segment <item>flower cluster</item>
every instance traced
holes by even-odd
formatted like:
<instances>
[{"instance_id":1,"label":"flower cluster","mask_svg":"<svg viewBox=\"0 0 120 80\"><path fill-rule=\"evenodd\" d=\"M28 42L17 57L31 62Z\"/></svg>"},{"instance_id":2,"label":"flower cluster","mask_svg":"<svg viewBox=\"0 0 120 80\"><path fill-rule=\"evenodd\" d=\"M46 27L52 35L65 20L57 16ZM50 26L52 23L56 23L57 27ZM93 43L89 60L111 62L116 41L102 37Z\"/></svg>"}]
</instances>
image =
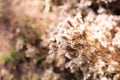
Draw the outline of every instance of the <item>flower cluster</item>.
<instances>
[{"instance_id":1,"label":"flower cluster","mask_svg":"<svg viewBox=\"0 0 120 80\"><path fill-rule=\"evenodd\" d=\"M99 80L106 79L104 80L112 79L116 79L114 80L120 79L120 73L119 75L120 69L120 55L119 57L120 51L120 29L119 25L120 27L119 21L120 23L120 17L109 14L110 15L103 13L104 14L95 15L94 13L90 12L89 12L86 17L82 18L83 17L79 14L77 15L73 18L68 18L61 22L51 35L50 50L49 52L50 54L48 58L48 63L50 63L54 61L57 67L58 67L62 70L66 69L66 68L70 70L71 73L77 73L79 70L81 73L81 75L85 76L80 78L82 79L94 79Z\"/></svg>"}]
</instances>

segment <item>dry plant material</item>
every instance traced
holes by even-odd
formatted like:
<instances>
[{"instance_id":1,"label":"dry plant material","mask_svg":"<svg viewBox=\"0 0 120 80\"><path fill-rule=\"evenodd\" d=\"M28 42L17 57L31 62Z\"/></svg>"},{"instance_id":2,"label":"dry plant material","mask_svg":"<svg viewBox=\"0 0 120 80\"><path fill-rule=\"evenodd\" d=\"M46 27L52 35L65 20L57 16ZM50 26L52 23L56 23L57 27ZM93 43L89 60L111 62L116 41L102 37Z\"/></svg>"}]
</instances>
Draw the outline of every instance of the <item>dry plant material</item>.
<instances>
[{"instance_id":1,"label":"dry plant material","mask_svg":"<svg viewBox=\"0 0 120 80\"><path fill-rule=\"evenodd\" d=\"M120 30L120 26L119 21L120 23L120 17L110 14L109 15L104 13L102 14L97 15L92 12L90 12L82 19L79 13L78 15L77 15L73 18L68 18L59 23L58 27L57 27L51 35L50 51L49 52L50 54L47 59L49 63L53 61L54 61L56 66L60 68L62 70L66 69L66 68L70 70L71 73L76 74L79 70L83 76L81 79L88 80L88 79L93 80L106 80L110 79L119 80L120 78L119 76L120 72ZM92 18L91 16L92 14Z\"/></svg>"}]
</instances>

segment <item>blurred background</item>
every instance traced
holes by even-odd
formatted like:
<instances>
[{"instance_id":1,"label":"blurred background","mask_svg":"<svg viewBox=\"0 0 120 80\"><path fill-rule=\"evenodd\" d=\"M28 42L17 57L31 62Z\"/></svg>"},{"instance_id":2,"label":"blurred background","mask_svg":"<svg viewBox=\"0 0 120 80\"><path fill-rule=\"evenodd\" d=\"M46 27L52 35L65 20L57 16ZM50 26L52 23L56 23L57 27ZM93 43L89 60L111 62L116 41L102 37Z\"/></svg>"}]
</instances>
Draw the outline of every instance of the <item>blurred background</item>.
<instances>
[{"instance_id":1,"label":"blurred background","mask_svg":"<svg viewBox=\"0 0 120 80\"><path fill-rule=\"evenodd\" d=\"M47 66L43 64L46 57L48 54L48 46L49 40L48 41L49 36L49 32L54 28L48 26L51 22L51 24L56 25L57 20L56 15L58 14L52 13L56 11L53 8L54 4L50 1L52 0L0 0L0 80L41 80L40 78L43 71Z\"/></svg>"}]
</instances>

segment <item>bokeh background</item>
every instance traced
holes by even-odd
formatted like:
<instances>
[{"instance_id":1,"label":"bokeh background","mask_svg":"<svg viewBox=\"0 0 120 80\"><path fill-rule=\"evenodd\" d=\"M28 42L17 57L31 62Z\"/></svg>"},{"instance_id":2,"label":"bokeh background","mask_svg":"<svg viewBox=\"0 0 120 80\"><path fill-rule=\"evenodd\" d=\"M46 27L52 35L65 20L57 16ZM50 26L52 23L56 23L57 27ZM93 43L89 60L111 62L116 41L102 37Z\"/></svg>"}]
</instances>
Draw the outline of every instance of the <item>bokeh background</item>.
<instances>
[{"instance_id":1,"label":"bokeh background","mask_svg":"<svg viewBox=\"0 0 120 80\"><path fill-rule=\"evenodd\" d=\"M48 54L48 46L49 40L48 42L49 35L48 35L51 29L52 30L52 26L51 28L48 26L50 23L54 23L52 24L55 25L57 20L56 16L53 12L53 11L52 7L54 6L51 0L8 0L0 0L0 80L40 80L40 76L44 70L47 66L43 64L46 57Z\"/></svg>"}]
</instances>

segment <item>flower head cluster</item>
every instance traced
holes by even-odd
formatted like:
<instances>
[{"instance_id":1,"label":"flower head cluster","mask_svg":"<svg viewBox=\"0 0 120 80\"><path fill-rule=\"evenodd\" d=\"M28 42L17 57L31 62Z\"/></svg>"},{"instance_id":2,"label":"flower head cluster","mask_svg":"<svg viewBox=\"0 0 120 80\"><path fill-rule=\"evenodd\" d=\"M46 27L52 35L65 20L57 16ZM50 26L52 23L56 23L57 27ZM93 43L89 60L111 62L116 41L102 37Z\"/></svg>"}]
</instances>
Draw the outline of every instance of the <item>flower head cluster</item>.
<instances>
[{"instance_id":1,"label":"flower head cluster","mask_svg":"<svg viewBox=\"0 0 120 80\"><path fill-rule=\"evenodd\" d=\"M98 80L107 79L112 79L116 77L120 79L120 76L118 76L120 71L120 40L120 27L119 21L120 23L120 17L106 14L102 14L96 15L95 14L91 12L92 13L88 13L87 16L82 19L81 15L79 14L73 18L69 18L60 23L53 33L52 32L50 47L50 54L48 58L49 61L47 62L51 62L54 61L57 67L61 68L61 70L66 69L66 68L70 70L70 72L76 74L79 70L81 73L81 75L85 76L80 78L83 79L94 79Z\"/></svg>"}]
</instances>

